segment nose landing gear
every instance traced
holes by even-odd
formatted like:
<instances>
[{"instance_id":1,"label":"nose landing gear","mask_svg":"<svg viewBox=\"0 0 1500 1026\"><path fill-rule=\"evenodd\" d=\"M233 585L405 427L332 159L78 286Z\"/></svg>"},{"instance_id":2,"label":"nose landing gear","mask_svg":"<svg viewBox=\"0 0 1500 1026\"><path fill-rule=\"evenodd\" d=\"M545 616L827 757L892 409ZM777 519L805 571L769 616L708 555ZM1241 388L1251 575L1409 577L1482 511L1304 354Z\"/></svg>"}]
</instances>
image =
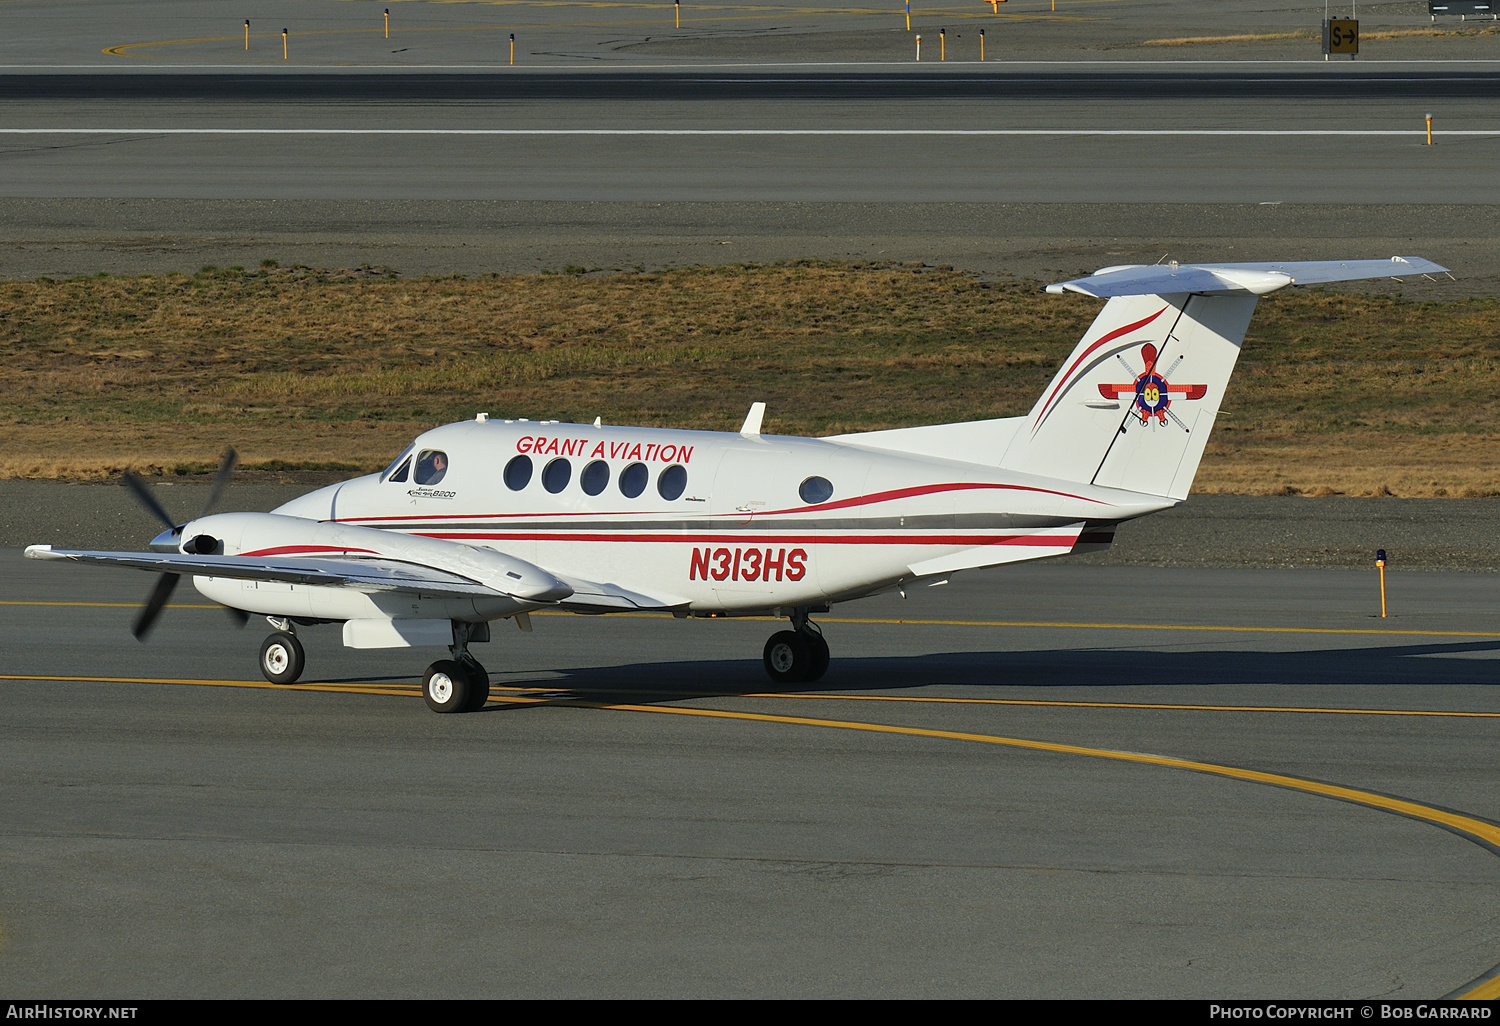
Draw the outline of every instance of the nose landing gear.
<instances>
[{"instance_id":1,"label":"nose landing gear","mask_svg":"<svg viewBox=\"0 0 1500 1026\"><path fill-rule=\"evenodd\" d=\"M777 632L767 642L763 652L763 663L767 673L776 683L794 683L815 681L821 678L827 670L830 662L829 648L818 627L808 619L808 609L793 610L791 618L794 630Z\"/></svg>"}]
</instances>

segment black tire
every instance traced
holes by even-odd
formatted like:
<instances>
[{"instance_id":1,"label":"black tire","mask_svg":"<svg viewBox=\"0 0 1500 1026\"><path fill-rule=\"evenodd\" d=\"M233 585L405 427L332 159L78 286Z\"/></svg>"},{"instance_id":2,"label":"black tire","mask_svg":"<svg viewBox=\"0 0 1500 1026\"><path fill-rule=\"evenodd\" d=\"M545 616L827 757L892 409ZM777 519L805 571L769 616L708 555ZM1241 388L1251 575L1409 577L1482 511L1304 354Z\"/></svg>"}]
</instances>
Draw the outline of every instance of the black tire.
<instances>
[{"instance_id":1,"label":"black tire","mask_svg":"<svg viewBox=\"0 0 1500 1026\"><path fill-rule=\"evenodd\" d=\"M485 668L476 661L469 659L463 665L468 674L469 693L464 712L473 712L481 710L487 702L490 694L490 682Z\"/></svg>"},{"instance_id":2,"label":"black tire","mask_svg":"<svg viewBox=\"0 0 1500 1026\"><path fill-rule=\"evenodd\" d=\"M438 713L455 713L467 711L467 704L470 692L470 680L468 672L464 666L454 660L441 660L430 665L424 674L423 687L423 696L429 709Z\"/></svg>"},{"instance_id":3,"label":"black tire","mask_svg":"<svg viewBox=\"0 0 1500 1026\"><path fill-rule=\"evenodd\" d=\"M259 664L262 674L270 682L283 685L296 683L305 668L305 652L298 639L290 633L278 631L267 637L260 648Z\"/></svg>"},{"instance_id":4,"label":"black tire","mask_svg":"<svg viewBox=\"0 0 1500 1026\"><path fill-rule=\"evenodd\" d=\"M767 673L776 683L795 683L805 680L812 664L812 654L806 638L796 631L782 631L773 635L766 644L763 654L763 663Z\"/></svg>"},{"instance_id":5,"label":"black tire","mask_svg":"<svg viewBox=\"0 0 1500 1026\"><path fill-rule=\"evenodd\" d=\"M828 670L830 662L830 652L826 639L820 634L809 634L805 636L810 649L810 665L808 673L804 679L809 682L820 680Z\"/></svg>"}]
</instances>

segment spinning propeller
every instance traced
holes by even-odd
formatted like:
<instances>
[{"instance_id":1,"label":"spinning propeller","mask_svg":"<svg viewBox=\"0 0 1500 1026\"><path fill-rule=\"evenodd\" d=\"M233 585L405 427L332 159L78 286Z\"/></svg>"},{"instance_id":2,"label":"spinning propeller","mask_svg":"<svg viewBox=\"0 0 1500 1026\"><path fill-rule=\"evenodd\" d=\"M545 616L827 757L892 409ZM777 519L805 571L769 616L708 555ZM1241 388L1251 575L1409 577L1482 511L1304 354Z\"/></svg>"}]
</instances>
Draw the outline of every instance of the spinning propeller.
<instances>
[{"instance_id":1,"label":"spinning propeller","mask_svg":"<svg viewBox=\"0 0 1500 1026\"><path fill-rule=\"evenodd\" d=\"M132 633L138 641L144 640L176 588L181 575L162 573L132 625ZM123 482L141 504L166 526L167 530L153 542L153 549L160 543L168 543L179 537L186 525L175 523L153 493L137 475L128 470L123 473ZM207 515L220 499L231 478L237 459L235 451L229 447L224 454L199 518ZM218 546L218 540L201 534L189 540L183 547L186 551L202 554L212 553ZM228 609L229 614L243 627L249 616L240 610Z\"/></svg>"}]
</instances>

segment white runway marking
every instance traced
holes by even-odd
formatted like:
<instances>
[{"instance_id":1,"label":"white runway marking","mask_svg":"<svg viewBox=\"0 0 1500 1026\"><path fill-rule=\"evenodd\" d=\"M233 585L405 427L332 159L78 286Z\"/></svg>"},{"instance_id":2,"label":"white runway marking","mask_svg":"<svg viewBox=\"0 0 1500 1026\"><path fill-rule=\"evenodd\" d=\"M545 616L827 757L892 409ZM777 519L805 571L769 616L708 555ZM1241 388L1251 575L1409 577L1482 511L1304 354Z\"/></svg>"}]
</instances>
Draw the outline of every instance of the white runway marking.
<instances>
[{"instance_id":1,"label":"white runway marking","mask_svg":"<svg viewBox=\"0 0 1500 1026\"><path fill-rule=\"evenodd\" d=\"M486 137L551 136L786 137L801 136L824 137L1256 137L1425 137L1425 129L1401 130L1118 129L647 129L616 129L594 128L556 129L305 128L174 128L134 126L103 128L0 128L0 135L134 135L277 136L469 136ZM1500 130L1435 130L1432 137L1500 137Z\"/></svg>"}]
</instances>

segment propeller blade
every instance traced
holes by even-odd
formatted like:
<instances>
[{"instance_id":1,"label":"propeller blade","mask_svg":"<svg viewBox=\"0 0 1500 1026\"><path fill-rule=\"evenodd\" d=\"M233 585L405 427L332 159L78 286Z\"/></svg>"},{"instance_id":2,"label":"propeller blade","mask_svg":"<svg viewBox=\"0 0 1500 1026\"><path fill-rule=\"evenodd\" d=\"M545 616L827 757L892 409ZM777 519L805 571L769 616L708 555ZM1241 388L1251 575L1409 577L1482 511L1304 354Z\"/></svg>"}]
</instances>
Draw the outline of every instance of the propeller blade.
<instances>
[{"instance_id":1,"label":"propeller blade","mask_svg":"<svg viewBox=\"0 0 1500 1026\"><path fill-rule=\"evenodd\" d=\"M250 617L248 613L242 610L232 607L225 606L224 609L229 618L235 623L238 628L243 629L249 621Z\"/></svg>"},{"instance_id":2,"label":"propeller blade","mask_svg":"<svg viewBox=\"0 0 1500 1026\"><path fill-rule=\"evenodd\" d=\"M237 462L237 452L231 447L226 449L222 457L220 467L212 484L211 489L200 516L207 516L221 497L231 478Z\"/></svg>"},{"instance_id":3,"label":"propeller blade","mask_svg":"<svg viewBox=\"0 0 1500 1026\"><path fill-rule=\"evenodd\" d=\"M169 530L178 526L165 510L152 492L139 477L132 472L127 470L122 475L123 482L132 492L140 503L156 516Z\"/></svg>"},{"instance_id":4,"label":"propeller blade","mask_svg":"<svg viewBox=\"0 0 1500 1026\"><path fill-rule=\"evenodd\" d=\"M162 609L166 605L178 583L179 577L174 574L162 574L132 626L132 633L138 641L143 641L152 628Z\"/></svg>"}]
</instances>

